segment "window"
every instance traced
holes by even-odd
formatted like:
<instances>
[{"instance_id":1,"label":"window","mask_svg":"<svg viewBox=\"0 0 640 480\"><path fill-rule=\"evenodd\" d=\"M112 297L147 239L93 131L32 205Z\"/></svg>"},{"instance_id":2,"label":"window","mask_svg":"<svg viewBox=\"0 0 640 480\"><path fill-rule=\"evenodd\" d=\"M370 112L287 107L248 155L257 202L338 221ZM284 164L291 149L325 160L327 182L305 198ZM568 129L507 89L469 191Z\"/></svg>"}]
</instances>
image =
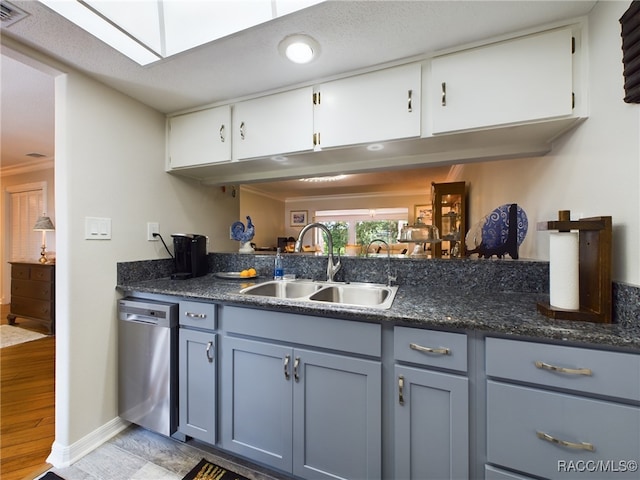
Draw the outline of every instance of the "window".
<instances>
[{"instance_id":1,"label":"window","mask_svg":"<svg viewBox=\"0 0 640 480\"><path fill-rule=\"evenodd\" d=\"M315 220L325 225L332 233L332 238L334 253L344 253L347 244L367 246L372 239L381 239L390 244L396 243L401 227L408 223L408 208L381 208L375 209L329 210L315 212ZM316 228L314 240L323 253L328 253L328 248L325 243L325 236L320 230Z\"/></svg>"},{"instance_id":2,"label":"window","mask_svg":"<svg viewBox=\"0 0 640 480\"><path fill-rule=\"evenodd\" d=\"M45 211L44 198L45 185L38 183L34 184L22 185L8 188L10 215L9 221L10 231L9 245L10 261L27 261L39 258L41 243L41 233L32 230L38 218Z\"/></svg>"}]
</instances>

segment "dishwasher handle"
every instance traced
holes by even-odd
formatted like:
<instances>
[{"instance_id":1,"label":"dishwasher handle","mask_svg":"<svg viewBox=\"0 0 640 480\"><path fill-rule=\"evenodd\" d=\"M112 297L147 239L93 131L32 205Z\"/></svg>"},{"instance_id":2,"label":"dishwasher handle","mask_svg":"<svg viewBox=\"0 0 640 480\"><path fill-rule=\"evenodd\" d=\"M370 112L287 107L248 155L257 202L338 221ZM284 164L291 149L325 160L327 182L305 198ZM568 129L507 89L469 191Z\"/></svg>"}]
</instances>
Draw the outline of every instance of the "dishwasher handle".
<instances>
[{"instance_id":1,"label":"dishwasher handle","mask_svg":"<svg viewBox=\"0 0 640 480\"><path fill-rule=\"evenodd\" d=\"M158 325L158 317L147 316L133 313L126 313L121 316L121 320L138 323L142 323L152 325Z\"/></svg>"}]
</instances>

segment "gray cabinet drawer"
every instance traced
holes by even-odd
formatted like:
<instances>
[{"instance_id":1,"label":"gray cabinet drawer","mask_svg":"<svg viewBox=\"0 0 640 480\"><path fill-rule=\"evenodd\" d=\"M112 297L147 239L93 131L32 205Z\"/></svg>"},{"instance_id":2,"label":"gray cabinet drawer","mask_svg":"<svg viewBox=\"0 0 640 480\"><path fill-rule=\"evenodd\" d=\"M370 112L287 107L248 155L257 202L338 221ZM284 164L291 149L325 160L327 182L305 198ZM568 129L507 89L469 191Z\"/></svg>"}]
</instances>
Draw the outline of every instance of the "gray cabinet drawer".
<instances>
[{"instance_id":1,"label":"gray cabinet drawer","mask_svg":"<svg viewBox=\"0 0 640 480\"><path fill-rule=\"evenodd\" d=\"M590 349L493 338L486 338L486 371L488 376L560 388L574 391L591 393L640 401L640 355L630 353L610 352Z\"/></svg>"},{"instance_id":2,"label":"gray cabinet drawer","mask_svg":"<svg viewBox=\"0 0 640 480\"><path fill-rule=\"evenodd\" d=\"M228 306L222 306L220 315L222 327L225 331L235 334L252 336L284 342L330 349L347 352L354 354L381 357L382 337L380 324L285 313Z\"/></svg>"},{"instance_id":3,"label":"gray cabinet drawer","mask_svg":"<svg viewBox=\"0 0 640 480\"><path fill-rule=\"evenodd\" d=\"M609 478L613 475L604 468L621 469L612 476L617 479L638 478L638 471L624 471L622 462L633 460L637 461L640 450L640 408L603 401L489 381L487 389L487 462L546 478L568 479L572 478L595 479ZM585 449L590 444L594 450ZM539 437L544 435L549 435L547 439ZM586 468L571 468L581 465Z\"/></svg>"},{"instance_id":4,"label":"gray cabinet drawer","mask_svg":"<svg viewBox=\"0 0 640 480\"><path fill-rule=\"evenodd\" d=\"M448 369L463 372L467 372L467 335L460 333L454 333L403 327L394 327L394 360L422 365Z\"/></svg>"},{"instance_id":5,"label":"gray cabinet drawer","mask_svg":"<svg viewBox=\"0 0 640 480\"><path fill-rule=\"evenodd\" d=\"M179 325L210 330L216 329L216 304L210 303L187 301L180 301Z\"/></svg>"},{"instance_id":6,"label":"gray cabinet drawer","mask_svg":"<svg viewBox=\"0 0 640 480\"><path fill-rule=\"evenodd\" d=\"M533 480L532 477L525 476L502 470L489 465L485 465L485 480Z\"/></svg>"}]
</instances>

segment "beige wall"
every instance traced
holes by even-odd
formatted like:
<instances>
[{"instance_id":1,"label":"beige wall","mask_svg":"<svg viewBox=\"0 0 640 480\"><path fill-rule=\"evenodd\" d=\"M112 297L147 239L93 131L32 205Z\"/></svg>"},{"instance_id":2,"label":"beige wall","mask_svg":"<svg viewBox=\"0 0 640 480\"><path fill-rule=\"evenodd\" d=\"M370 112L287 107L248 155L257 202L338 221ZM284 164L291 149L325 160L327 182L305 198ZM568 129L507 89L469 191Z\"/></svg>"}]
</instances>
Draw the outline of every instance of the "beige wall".
<instances>
[{"instance_id":1,"label":"beige wall","mask_svg":"<svg viewBox=\"0 0 640 480\"><path fill-rule=\"evenodd\" d=\"M277 246L277 237L284 236L285 225L283 220L284 216L284 202L257 192L249 187L240 187L240 215L239 220L246 224L246 216L250 215L255 226L255 235L253 241L257 247L273 247ZM240 244L236 242L236 252Z\"/></svg>"}]
</instances>

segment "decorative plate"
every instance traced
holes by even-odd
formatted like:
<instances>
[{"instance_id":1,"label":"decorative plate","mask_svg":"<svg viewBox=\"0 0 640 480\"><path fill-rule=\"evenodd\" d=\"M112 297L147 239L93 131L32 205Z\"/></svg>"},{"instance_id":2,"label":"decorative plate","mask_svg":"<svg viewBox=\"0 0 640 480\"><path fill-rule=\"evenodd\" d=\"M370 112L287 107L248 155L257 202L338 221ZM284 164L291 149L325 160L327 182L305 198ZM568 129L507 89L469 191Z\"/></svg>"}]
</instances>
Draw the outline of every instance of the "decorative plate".
<instances>
[{"instance_id":1,"label":"decorative plate","mask_svg":"<svg viewBox=\"0 0 640 480\"><path fill-rule=\"evenodd\" d=\"M233 279L244 280L256 278L259 276L257 274L252 276L241 276L240 272L216 272L214 275L219 278L228 279Z\"/></svg>"},{"instance_id":2,"label":"decorative plate","mask_svg":"<svg viewBox=\"0 0 640 480\"><path fill-rule=\"evenodd\" d=\"M505 244L507 240L509 231L509 209L512 204L507 204L499 206L495 209L480 222L482 226L481 230L482 234L481 240L486 248L495 248ZM524 210L519 206L517 206L517 243L519 247L525 239L528 229L528 219Z\"/></svg>"}]
</instances>

